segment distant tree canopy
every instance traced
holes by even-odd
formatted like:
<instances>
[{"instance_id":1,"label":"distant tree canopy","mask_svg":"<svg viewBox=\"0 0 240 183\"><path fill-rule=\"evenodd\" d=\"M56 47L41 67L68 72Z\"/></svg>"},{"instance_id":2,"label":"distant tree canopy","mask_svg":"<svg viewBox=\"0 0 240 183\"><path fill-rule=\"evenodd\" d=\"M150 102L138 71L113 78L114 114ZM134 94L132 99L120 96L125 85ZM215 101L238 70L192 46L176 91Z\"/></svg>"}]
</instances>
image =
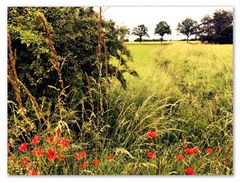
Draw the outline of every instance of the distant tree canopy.
<instances>
[{"instance_id":1,"label":"distant tree canopy","mask_svg":"<svg viewBox=\"0 0 240 183\"><path fill-rule=\"evenodd\" d=\"M81 8L69 7L44 7L38 8L21 7L17 8L8 8L8 32L10 36L12 51L16 50L16 70L19 78L30 91L35 98L39 101L44 97L48 100L54 103L59 92L60 87L57 73L53 66L53 61L52 52L49 44L49 40L39 17L39 11L46 17L47 25L49 27L51 39L53 41L62 75L63 81L67 91L68 97L71 102L65 102L66 106L72 104L81 110L80 104L82 99L86 98L85 103L87 109L91 106L98 107L98 104L93 102L98 100L98 83L108 83L110 77L116 77L121 83L124 88L126 88L126 81L123 76L123 72L128 72L133 75L137 74L127 66L127 60L131 59L130 53L121 40L122 31L116 27L114 22L102 19L100 23L99 13L94 11L92 7ZM121 69L113 65L109 62L111 58L116 58L121 65ZM11 86L9 83L9 100L15 101L15 96ZM102 88L100 92L104 92L107 88Z\"/></svg>"},{"instance_id":2,"label":"distant tree canopy","mask_svg":"<svg viewBox=\"0 0 240 183\"><path fill-rule=\"evenodd\" d=\"M188 41L188 40L191 35L195 35L197 33L197 29L198 25L196 20L195 22L194 20L190 18L187 18L180 23L178 23L177 27L177 31L187 36L187 43Z\"/></svg>"},{"instance_id":3,"label":"distant tree canopy","mask_svg":"<svg viewBox=\"0 0 240 183\"><path fill-rule=\"evenodd\" d=\"M139 38L140 44L142 41L142 37L144 36L148 36L149 37L148 33L146 32L148 32L148 28L143 24L142 25L138 25L140 26L134 28L132 32L132 34L138 36Z\"/></svg>"},{"instance_id":4,"label":"distant tree canopy","mask_svg":"<svg viewBox=\"0 0 240 183\"><path fill-rule=\"evenodd\" d=\"M125 37L130 34L130 31L128 27L126 26L119 26L121 27L117 27L117 28L119 32L119 39L122 41L124 41Z\"/></svg>"},{"instance_id":5,"label":"distant tree canopy","mask_svg":"<svg viewBox=\"0 0 240 183\"><path fill-rule=\"evenodd\" d=\"M213 15L212 17L208 15L204 17L201 21L201 24L199 25L200 39L202 41L206 41L210 43L229 44L233 43L233 16L232 12L223 10L217 10Z\"/></svg>"},{"instance_id":6,"label":"distant tree canopy","mask_svg":"<svg viewBox=\"0 0 240 183\"><path fill-rule=\"evenodd\" d=\"M171 30L169 25L164 21L159 22L156 26L155 30L155 34L159 34L161 37L161 42L162 44L164 34L171 34Z\"/></svg>"}]
</instances>

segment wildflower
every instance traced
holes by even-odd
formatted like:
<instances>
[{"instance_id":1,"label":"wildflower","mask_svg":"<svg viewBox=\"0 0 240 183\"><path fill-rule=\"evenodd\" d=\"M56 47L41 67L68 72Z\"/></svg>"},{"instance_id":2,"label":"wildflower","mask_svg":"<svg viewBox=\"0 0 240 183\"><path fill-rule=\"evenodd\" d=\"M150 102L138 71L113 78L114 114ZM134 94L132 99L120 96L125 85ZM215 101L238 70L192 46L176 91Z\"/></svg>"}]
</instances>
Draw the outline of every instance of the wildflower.
<instances>
[{"instance_id":1,"label":"wildflower","mask_svg":"<svg viewBox=\"0 0 240 183\"><path fill-rule=\"evenodd\" d=\"M31 176L38 175L38 170L34 169L28 171L28 175L33 175Z\"/></svg>"},{"instance_id":2,"label":"wildflower","mask_svg":"<svg viewBox=\"0 0 240 183\"><path fill-rule=\"evenodd\" d=\"M35 144L40 142L41 141L41 137L39 136L35 136L32 140L32 144Z\"/></svg>"},{"instance_id":3,"label":"wildflower","mask_svg":"<svg viewBox=\"0 0 240 183\"><path fill-rule=\"evenodd\" d=\"M200 152L200 150L199 149L195 147L195 148L192 149L195 154L201 153Z\"/></svg>"},{"instance_id":4,"label":"wildflower","mask_svg":"<svg viewBox=\"0 0 240 183\"><path fill-rule=\"evenodd\" d=\"M85 150L82 150L80 154L78 153L75 154L75 159L77 160L81 160L81 159L86 157L86 153Z\"/></svg>"},{"instance_id":5,"label":"wildflower","mask_svg":"<svg viewBox=\"0 0 240 183\"><path fill-rule=\"evenodd\" d=\"M182 160L180 161L184 160L184 158L183 154L180 154L176 155L176 160Z\"/></svg>"},{"instance_id":6,"label":"wildflower","mask_svg":"<svg viewBox=\"0 0 240 183\"><path fill-rule=\"evenodd\" d=\"M154 138L158 136L158 134L152 130L151 130L147 133L147 137Z\"/></svg>"},{"instance_id":7,"label":"wildflower","mask_svg":"<svg viewBox=\"0 0 240 183\"><path fill-rule=\"evenodd\" d=\"M81 155L82 158L85 158L86 156L86 151L84 150L82 150Z\"/></svg>"},{"instance_id":8,"label":"wildflower","mask_svg":"<svg viewBox=\"0 0 240 183\"><path fill-rule=\"evenodd\" d=\"M64 149L68 147L69 145L69 141L67 139L63 138L64 139L61 139L58 143L62 149Z\"/></svg>"},{"instance_id":9,"label":"wildflower","mask_svg":"<svg viewBox=\"0 0 240 183\"><path fill-rule=\"evenodd\" d=\"M27 157L22 157L22 159L18 162L24 163L28 162L28 161Z\"/></svg>"},{"instance_id":10,"label":"wildflower","mask_svg":"<svg viewBox=\"0 0 240 183\"><path fill-rule=\"evenodd\" d=\"M60 137L61 129L59 128L57 128L56 132L56 136Z\"/></svg>"},{"instance_id":11,"label":"wildflower","mask_svg":"<svg viewBox=\"0 0 240 183\"><path fill-rule=\"evenodd\" d=\"M85 169L87 168L88 164L88 162L83 162L82 164L82 168Z\"/></svg>"},{"instance_id":12,"label":"wildflower","mask_svg":"<svg viewBox=\"0 0 240 183\"><path fill-rule=\"evenodd\" d=\"M186 169L185 172L187 175L195 175L195 171L191 168L190 167Z\"/></svg>"},{"instance_id":13,"label":"wildflower","mask_svg":"<svg viewBox=\"0 0 240 183\"><path fill-rule=\"evenodd\" d=\"M148 152L147 155L147 157L151 159L155 158L155 154L152 152Z\"/></svg>"},{"instance_id":14,"label":"wildflower","mask_svg":"<svg viewBox=\"0 0 240 183\"><path fill-rule=\"evenodd\" d=\"M207 154L211 154L213 151L213 149L211 148L207 148L206 151Z\"/></svg>"},{"instance_id":15,"label":"wildflower","mask_svg":"<svg viewBox=\"0 0 240 183\"><path fill-rule=\"evenodd\" d=\"M64 161L65 159L65 155L63 154L61 154L58 156L59 160Z\"/></svg>"},{"instance_id":16,"label":"wildflower","mask_svg":"<svg viewBox=\"0 0 240 183\"><path fill-rule=\"evenodd\" d=\"M76 160L80 160L81 158L80 154L78 152L77 154L76 152L75 157Z\"/></svg>"},{"instance_id":17,"label":"wildflower","mask_svg":"<svg viewBox=\"0 0 240 183\"><path fill-rule=\"evenodd\" d=\"M96 166L100 166L101 162L99 160L95 159L96 160L93 160L94 165Z\"/></svg>"},{"instance_id":18,"label":"wildflower","mask_svg":"<svg viewBox=\"0 0 240 183\"><path fill-rule=\"evenodd\" d=\"M18 162L22 163L24 168L27 169L31 166L31 164L27 158L28 157L22 157L22 159Z\"/></svg>"},{"instance_id":19,"label":"wildflower","mask_svg":"<svg viewBox=\"0 0 240 183\"><path fill-rule=\"evenodd\" d=\"M187 148L183 151L186 153L191 155L195 153L194 152L192 148Z\"/></svg>"},{"instance_id":20,"label":"wildflower","mask_svg":"<svg viewBox=\"0 0 240 183\"><path fill-rule=\"evenodd\" d=\"M48 149L48 159L49 161L57 159L56 158L56 149Z\"/></svg>"},{"instance_id":21,"label":"wildflower","mask_svg":"<svg viewBox=\"0 0 240 183\"><path fill-rule=\"evenodd\" d=\"M44 155L44 151L40 148L35 148L32 152L32 153L37 155L38 156L43 156Z\"/></svg>"},{"instance_id":22,"label":"wildflower","mask_svg":"<svg viewBox=\"0 0 240 183\"><path fill-rule=\"evenodd\" d=\"M24 163L23 164L25 169L28 169L31 165L31 163L30 162L26 162Z\"/></svg>"},{"instance_id":23,"label":"wildflower","mask_svg":"<svg viewBox=\"0 0 240 183\"><path fill-rule=\"evenodd\" d=\"M21 146L19 147L19 151L24 152L25 152L28 146L28 144L26 143L25 143L21 144Z\"/></svg>"},{"instance_id":24,"label":"wildflower","mask_svg":"<svg viewBox=\"0 0 240 183\"><path fill-rule=\"evenodd\" d=\"M108 161L112 161L115 157L115 155L114 154L110 154L108 157Z\"/></svg>"},{"instance_id":25,"label":"wildflower","mask_svg":"<svg viewBox=\"0 0 240 183\"><path fill-rule=\"evenodd\" d=\"M54 138L55 137L52 136L48 137L48 141L50 144L54 144L55 142Z\"/></svg>"}]
</instances>

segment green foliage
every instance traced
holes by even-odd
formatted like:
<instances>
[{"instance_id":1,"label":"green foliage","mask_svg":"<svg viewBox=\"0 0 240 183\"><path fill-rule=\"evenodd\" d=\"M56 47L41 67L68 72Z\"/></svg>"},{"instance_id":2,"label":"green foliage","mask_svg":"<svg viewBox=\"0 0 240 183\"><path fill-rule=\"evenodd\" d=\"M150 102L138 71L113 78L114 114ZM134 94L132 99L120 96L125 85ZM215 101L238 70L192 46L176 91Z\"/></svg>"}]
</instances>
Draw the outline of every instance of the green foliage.
<instances>
[{"instance_id":1,"label":"green foliage","mask_svg":"<svg viewBox=\"0 0 240 183\"><path fill-rule=\"evenodd\" d=\"M177 31L187 36L187 41L188 43L189 36L196 34L197 30L197 21L195 21L190 18L187 18L180 23L178 23L177 27Z\"/></svg>"},{"instance_id":2,"label":"green foliage","mask_svg":"<svg viewBox=\"0 0 240 183\"><path fill-rule=\"evenodd\" d=\"M148 36L149 37L148 33L146 32L148 32L148 28L143 24L139 25L139 26L134 28L132 32L132 34L138 36L139 38L140 43L141 43L143 35L144 36Z\"/></svg>"},{"instance_id":3,"label":"green foliage","mask_svg":"<svg viewBox=\"0 0 240 183\"><path fill-rule=\"evenodd\" d=\"M161 37L161 42L162 44L164 34L171 34L171 30L169 25L164 21L159 22L156 26L155 30L155 34L159 34Z\"/></svg>"},{"instance_id":4,"label":"green foliage","mask_svg":"<svg viewBox=\"0 0 240 183\"><path fill-rule=\"evenodd\" d=\"M8 9L8 31L11 37L12 49L16 50L17 56L16 68L20 79L39 102L42 97L46 97L46 100L52 104L51 110L53 110L60 92L60 87L57 73L53 66L53 58L47 41L45 32L39 18L39 12L43 13L47 20L56 51L62 74L63 81L68 95L64 98L64 103L73 109L79 111L79 115L83 113L81 105L85 104L85 109L89 110L91 105L95 106L94 110L99 111L99 95L103 95L107 88L103 88L101 94L98 92L100 88L97 83L106 83L110 81L109 78L116 77L125 89L126 87L126 81L123 76L124 71L135 74L127 65L127 61L132 59L130 53L123 43L123 40L118 39L122 31L116 27L114 22L105 20L101 21L103 32L99 41L99 14L94 11L92 7L81 8L69 7L64 7L20 8L14 8ZM121 70L114 66L108 61L113 58L117 59L122 67ZM14 94L9 84L9 100L14 101ZM100 41L101 48L99 58L100 63L98 62L97 51ZM92 104L84 100L92 96ZM91 87L92 93L88 92Z\"/></svg>"},{"instance_id":5,"label":"green foliage","mask_svg":"<svg viewBox=\"0 0 240 183\"><path fill-rule=\"evenodd\" d=\"M210 43L229 44L233 43L233 16L232 12L223 10L217 10L213 15L212 17L210 16L209 15L204 17L201 21L201 22L199 30L200 36L201 41L206 41Z\"/></svg>"},{"instance_id":6,"label":"green foliage","mask_svg":"<svg viewBox=\"0 0 240 183\"><path fill-rule=\"evenodd\" d=\"M119 26L118 28L120 36L120 40L124 41L124 38L131 33L130 32L130 31L128 27L126 26Z\"/></svg>"}]
</instances>

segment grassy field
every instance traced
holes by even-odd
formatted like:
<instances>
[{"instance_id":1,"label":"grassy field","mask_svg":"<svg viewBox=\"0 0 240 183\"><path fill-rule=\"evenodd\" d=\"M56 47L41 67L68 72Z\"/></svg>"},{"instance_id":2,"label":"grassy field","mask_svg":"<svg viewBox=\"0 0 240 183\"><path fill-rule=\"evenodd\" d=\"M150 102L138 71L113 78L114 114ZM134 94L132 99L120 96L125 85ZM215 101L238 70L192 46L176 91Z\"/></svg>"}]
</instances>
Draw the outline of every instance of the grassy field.
<instances>
[{"instance_id":1,"label":"grassy field","mask_svg":"<svg viewBox=\"0 0 240 183\"><path fill-rule=\"evenodd\" d=\"M108 175L183 175L187 174L206 175L232 175L233 120L232 97L232 86L233 72L232 67L233 45L210 45L197 43L171 42L162 45L158 43L125 43L132 53L133 59L129 66L137 71L139 76L134 77L126 73L127 89L123 89L118 81L113 79L111 88L108 93L108 110L106 119L109 125L105 126L99 131L86 124L83 128L83 136L90 135L93 140L89 142L82 139L76 139L66 130L42 132L40 142L30 144L31 149L41 145L48 157L42 156L41 150L34 153L39 153L37 157L33 153L25 151L27 147L19 148L24 152L19 152L9 155L9 174L43 174L52 175L61 174ZM30 166L38 172L28 172L25 166ZM61 155L65 155L61 161ZM55 160L50 162L51 158ZM24 157L28 157L27 161Z\"/></svg>"},{"instance_id":2,"label":"grassy field","mask_svg":"<svg viewBox=\"0 0 240 183\"><path fill-rule=\"evenodd\" d=\"M157 160L153 163L158 166L157 174L184 174L184 169L190 166L196 170L196 174L232 174L232 98L232 45L205 45L197 43L188 44L181 42L175 42L162 45L158 43L127 43L128 48L130 49L133 55L133 61L130 65L139 73L139 79L126 74L128 90L124 91L117 83L111 92L111 99L117 103L124 115L118 116L119 134L128 133L118 138L118 144L127 139L126 146L132 153L138 152L137 157L143 150L144 154L150 148L157 153ZM188 147L197 147L200 151L199 155L188 157L187 155L184 163L174 161L177 154L185 154L183 149ZM144 138L148 129L154 129L159 135L154 144L159 147L154 148L145 144L151 142ZM213 148L213 154L209 156L206 155L206 148ZM150 174L154 172L141 172L141 169L136 168L139 174ZM121 130L123 126L125 130Z\"/></svg>"}]
</instances>

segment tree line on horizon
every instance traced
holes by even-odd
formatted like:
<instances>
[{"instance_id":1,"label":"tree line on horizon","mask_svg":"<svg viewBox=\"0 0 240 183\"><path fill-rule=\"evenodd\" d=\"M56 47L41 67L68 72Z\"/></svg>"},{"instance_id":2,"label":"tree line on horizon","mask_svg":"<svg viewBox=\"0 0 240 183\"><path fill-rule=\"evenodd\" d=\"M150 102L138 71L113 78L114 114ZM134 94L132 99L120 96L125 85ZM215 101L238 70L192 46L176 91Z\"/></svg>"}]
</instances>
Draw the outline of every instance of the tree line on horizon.
<instances>
[{"instance_id":1,"label":"tree line on horizon","mask_svg":"<svg viewBox=\"0 0 240 183\"><path fill-rule=\"evenodd\" d=\"M221 10L216 10L212 16L207 15L202 18L200 23L199 23L191 18L185 18L182 22L178 23L176 30L181 34L186 35L186 41L188 42L190 36L195 35L195 40L200 40L198 41L217 44L233 44L233 14L231 11ZM154 33L155 35L159 35L161 43L162 45L164 35L172 33L171 29L167 22L161 20L156 26ZM140 42L144 41L143 38L145 36L149 37L148 32L148 27L143 24L133 28L132 34L139 37L135 40ZM130 34L130 30L124 26L120 28L124 38L124 35Z\"/></svg>"}]
</instances>

